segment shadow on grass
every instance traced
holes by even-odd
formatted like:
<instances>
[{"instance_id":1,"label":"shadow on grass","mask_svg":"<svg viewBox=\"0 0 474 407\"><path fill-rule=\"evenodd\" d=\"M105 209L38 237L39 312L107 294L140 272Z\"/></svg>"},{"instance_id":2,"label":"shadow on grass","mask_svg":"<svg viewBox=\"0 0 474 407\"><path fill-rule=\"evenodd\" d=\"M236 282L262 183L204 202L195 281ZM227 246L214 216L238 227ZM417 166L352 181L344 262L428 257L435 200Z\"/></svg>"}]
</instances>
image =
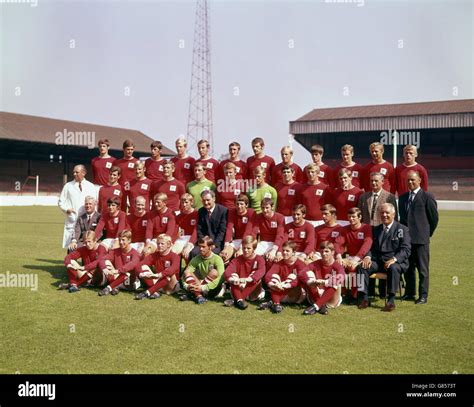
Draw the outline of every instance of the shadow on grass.
<instances>
[{"instance_id":1,"label":"shadow on grass","mask_svg":"<svg viewBox=\"0 0 474 407\"><path fill-rule=\"evenodd\" d=\"M50 265L52 266L46 265L23 265L23 268L30 270L35 270L44 271L48 273L57 280L50 285L57 286L61 283L67 281L67 273L64 265Z\"/></svg>"},{"instance_id":2,"label":"shadow on grass","mask_svg":"<svg viewBox=\"0 0 474 407\"><path fill-rule=\"evenodd\" d=\"M59 260L43 259L34 259L37 261L53 264L59 264L63 265L64 263L64 261L63 260Z\"/></svg>"}]
</instances>

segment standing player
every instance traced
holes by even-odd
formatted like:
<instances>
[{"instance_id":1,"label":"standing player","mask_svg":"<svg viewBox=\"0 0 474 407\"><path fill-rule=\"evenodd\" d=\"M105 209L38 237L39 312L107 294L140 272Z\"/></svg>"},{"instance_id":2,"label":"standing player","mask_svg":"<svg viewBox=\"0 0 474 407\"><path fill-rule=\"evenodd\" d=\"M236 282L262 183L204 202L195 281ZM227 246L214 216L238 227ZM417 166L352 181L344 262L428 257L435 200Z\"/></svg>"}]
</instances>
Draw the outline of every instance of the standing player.
<instances>
[{"instance_id":1,"label":"standing player","mask_svg":"<svg viewBox=\"0 0 474 407\"><path fill-rule=\"evenodd\" d=\"M224 264L222 258L213 252L214 243L210 237L204 236L198 240L200 254L194 257L189 263L183 273L182 281L182 285L186 293L179 298L183 301L190 299L194 299L197 304L202 304L206 302L208 298L212 298L219 295L222 287L224 272Z\"/></svg>"},{"instance_id":2,"label":"standing player","mask_svg":"<svg viewBox=\"0 0 474 407\"><path fill-rule=\"evenodd\" d=\"M200 140L198 143L198 150L200 157L197 159L195 164L202 163L206 169L206 178L215 184L217 181L217 175L219 166L219 162L213 158L209 154L209 149L210 145L207 140Z\"/></svg>"},{"instance_id":3,"label":"standing player","mask_svg":"<svg viewBox=\"0 0 474 407\"><path fill-rule=\"evenodd\" d=\"M112 165L117 166L121 169L121 176L119 181L126 192L130 188L130 183L135 177L135 164L138 160L133 155L135 147L132 140L126 139L123 144L123 157L120 159L116 159Z\"/></svg>"},{"instance_id":4,"label":"standing player","mask_svg":"<svg viewBox=\"0 0 474 407\"><path fill-rule=\"evenodd\" d=\"M192 195L186 193L181 196L180 205L180 212L176 219L177 224L179 228L179 237L176 241L172 249L175 254L181 254L184 260L187 261L191 252L192 251L197 240L197 223L198 211L193 207L194 203Z\"/></svg>"},{"instance_id":5,"label":"standing player","mask_svg":"<svg viewBox=\"0 0 474 407\"><path fill-rule=\"evenodd\" d=\"M302 185L300 193L300 203L304 205L307 209L306 220L310 222L315 227L324 223L322 219L321 207L329 201L331 197L329 186L321 182L318 177L319 171L319 167L313 163L305 166L305 173L308 180L306 184Z\"/></svg>"},{"instance_id":6,"label":"standing player","mask_svg":"<svg viewBox=\"0 0 474 407\"><path fill-rule=\"evenodd\" d=\"M100 139L98 142L99 156L92 159L91 164L93 179L93 183L98 186L106 185L108 181L109 171L112 167L115 158L109 155L108 150L109 152L110 143L108 139Z\"/></svg>"},{"instance_id":7,"label":"standing player","mask_svg":"<svg viewBox=\"0 0 474 407\"><path fill-rule=\"evenodd\" d=\"M330 242L325 241L321 244L320 249L322 258L309 265L309 269L301 271L298 275L299 280L308 294L308 298L313 304L304 310L303 315L313 315L317 313L324 315L328 314L327 306L336 307L341 303L339 291L345 277L343 267L335 261L334 256L335 252L334 245Z\"/></svg>"},{"instance_id":8,"label":"standing player","mask_svg":"<svg viewBox=\"0 0 474 407\"><path fill-rule=\"evenodd\" d=\"M163 177L163 166L166 160L161 157L161 151L163 147L162 143L159 141L153 141L150 146L151 150L151 157L145 160L146 175L149 180L154 181L160 181Z\"/></svg>"},{"instance_id":9,"label":"standing player","mask_svg":"<svg viewBox=\"0 0 474 407\"><path fill-rule=\"evenodd\" d=\"M320 181L329 186L331 186L332 174L332 169L322 161L324 153L324 148L320 145L313 145L311 148L311 156L314 164L318 165L319 171L318 177Z\"/></svg>"},{"instance_id":10,"label":"standing player","mask_svg":"<svg viewBox=\"0 0 474 407\"><path fill-rule=\"evenodd\" d=\"M398 197L409 191L407 184L408 176L409 171L416 171L420 174L421 182L420 186L424 191L428 191L428 174L425 168L420 164L416 162L416 158L418 155L417 151L417 147L413 145L406 145L403 150L404 159L404 163L403 163L395 168L395 174L397 190Z\"/></svg>"},{"instance_id":11,"label":"standing player","mask_svg":"<svg viewBox=\"0 0 474 407\"><path fill-rule=\"evenodd\" d=\"M284 227L285 223L283 215L273 211L273 201L269 198L263 198L261 205L261 213L255 217L254 234L258 233L260 240L257 247L256 252L257 255L265 256L265 259L269 262L280 260L276 256L284 240Z\"/></svg>"},{"instance_id":12,"label":"standing player","mask_svg":"<svg viewBox=\"0 0 474 407\"><path fill-rule=\"evenodd\" d=\"M303 204L298 204L293 207L293 222L285 224L285 238L295 242L295 246L296 256L300 259L309 263L314 256L315 240L315 235L314 228L309 222L305 221L306 212L306 208Z\"/></svg>"},{"instance_id":13,"label":"standing player","mask_svg":"<svg viewBox=\"0 0 474 407\"><path fill-rule=\"evenodd\" d=\"M195 159L187 154L187 141L183 138L178 138L175 143L177 155L171 158L171 161L174 163L175 167L174 177L186 186L189 182L193 181L194 177L194 169Z\"/></svg>"},{"instance_id":14,"label":"standing player","mask_svg":"<svg viewBox=\"0 0 474 407\"><path fill-rule=\"evenodd\" d=\"M318 250L322 242L327 241L334 243L343 231L343 227L337 223L336 208L330 204L326 204L321 207L324 224L319 226L315 228L315 250ZM321 258L318 251L312 259L313 260L317 260ZM338 252L340 250L335 250Z\"/></svg>"},{"instance_id":15,"label":"standing player","mask_svg":"<svg viewBox=\"0 0 474 407\"><path fill-rule=\"evenodd\" d=\"M276 205L278 201L278 195L275 189L270 185L266 183L266 171L261 167L257 167L253 170L254 172L254 180L248 182L255 185L250 186L247 193L249 200L251 209L254 209L257 214L261 213L261 204L264 199L271 199Z\"/></svg>"},{"instance_id":16,"label":"standing player","mask_svg":"<svg viewBox=\"0 0 474 407\"><path fill-rule=\"evenodd\" d=\"M347 287L348 291L345 299L347 304L353 305L357 303L357 288L356 280L357 268L360 264L362 260L369 252L373 242L372 235L372 228L370 225L361 223L362 214L359 208L351 208L348 212L349 225L343 228L342 232L336 239L336 244L340 249L340 253L337 254L337 262L343 266L349 277ZM342 254L345 253L346 255L343 259Z\"/></svg>"},{"instance_id":17,"label":"standing player","mask_svg":"<svg viewBox=\"0 0 474 407\"><path fill-rule=\"evenodd\" d=\"M346 144L341 147L341 152L342 162L334 169L333 174L333 178L331 184L331 186L335 188L339 185L339 181L338 176L339 172L343 167L351 171L352 179L352 184L358 188L363 189L363 185L364 177L363 171L363 166L353 161L354 153L354 146Z\"/></svg>"},{"instance_id":18,"label":"standing player","mask_svg":"<svg viewBox=\"0 0 474 407\"><path fill-rule=\"evenodd\" d=\"M265 296L262 287L261 280L265 274L265 262L263 258L255 254L255 250L257 246L257 240L251 236L245 236L242 241L242 248L243 254L233 259L225 271L224 276L230 287L232 299L224 301L224 306L234 306L242 311L248 307L245 298L254 301Z\"/></svg>"},{"instance_id":19,"label":"standing player","mask_svg":"<svg viewBox=\"0 0 474 407\"><path fill-rule=\"evenodd\" d=\"M225 167L227 163L231 163L235 165L235 179L242 179L246 178L246 163L240 159L240 151L241 147L239 143L235 141L229 144L229 158L224 160L220 162L219 166L219 170L217 180L217 186L220 182L225 181Z\"/></svg>"},{"instance_id":20,"label":"standing player","mask_svg":"<svg viewBox=\"0 0 474 407\"><path fill-rule=\"evenodd\" d=\"M103 213L98 224L95 232L98 239L101 239L104 228L105 228L105 239L100 243L103 245L109 250L116 247L119 242L119 237L122 231L126 230L126 213L120 210L120 200L117 198L111 198L107 201L108 211Z\"/></svg>"},{"instance_id":21,"label":"standing player","mask_svg":"<svg viewBox=\"0 0 474 407\"><path fill-rule=\"evenodd\" d=\"M338 173L339 179L339 188L335 189L332 194L332 202L336 208L337 212L339 218L346 218L347 213L350 208L357 206L360 196L364 193L361 189L357 187L352 184L352 171L346 168L342 168ZM347 224L347 220L339 223L343 224Z\"/></svg>"},{"instance_id":22,"label":"standing player","mask_svg":"<svg viewBox=\"0 0 474 407\"><path fill-rule=\"evenodd\" d=\"M241 179L236 179L236 174L237 166L232 162L228 162L224 167L223 171L225 176L225 181L219 180L219 184L217 185L217 189L218 203L224 206L228 209L235 209L235 200L241 193L245 193L245 182Z\"/></svg>"},{"instance_id":23,"label":"standing player","mask_svg":"<svg viewBox=\"0 0 474 407\"><path fill-rule=\"evenodd\" d=\"M135 209L134 204L135 200L138 196L142 196L145 200L145 210L149 212L151 205L151 198L152 180L148 179L145 175L145 163L142 161L138 161L135 165L135 174L136 176L134 180L130 182L130 187L128 191L126 191L126 197L124 200L125 202L128 198L128 204L130 208L129 212L132 213ZM124 212L126 207L124 204L122 207Z\"/></svg>"},{"instance_id":24,"label":"standing player","mask_svg":"<svg viewBox=\"0 0 474 407\"><path fill-rule=\"evenodd\" d=\"M121 232L119 238L119 248L112 250L105 256L99 260L99 267L109 284L103 289L98 292L99 297L111 294L115 295L119 294L119 288L124 285L129 286L133 283L134 271L140 260L140 256L138 252L131 247L131 232L126 230Z\"/></svg>"},{"instance_id":25,"label":"standing player","mask_svg":"<svg viewBox=\"0 0 474 407\"><path fill-rule=\"evenodd\" d=\"M155 209L149 213L146 232L146 245L144 251L147 254L156 251L156 243L154 238L161 234L165 234L171 237L173 242L176 240L178 232L175 216L173 211L167 207L167 196L163 193L159 193L154 196L154 201Z\"/></svg>"},{"instance_id":26,"label":"standing player","mask_svg":"<svg viewBox=\"0 0 474 407\"><path fill-rule=\"evenodd\" d=\"M97 263L96 260L106 255L107 251L104 246L98 244L95 232L91 231L87 231L84 235L83 240L83 245L66 256L64 263L66 267L69 280L69 283L61 283L58 288L61 290L67 289L71 293L81 291L79 287L87 283L91 283ZM77 262L80 258L82 262L82 266Z\"/></svg>"},{"instance_id":27,"label":"standing player","mask_svg":"<svg viewBox=\"0 0 474 407\"><path fill-rule=\"evenodd\" d=\"M142 196L136 196L134 204L134 210L127 215L127 226L126 228L132 232L132 241L131 246L141 254L144 248L146 239L146 231L147 227L148 219L146 208L146 199Z\"/></svg>"},{"instance_id":28,"label":"standing player","mask_svg":"<svg viewBox=\"0 0 474 407\"><path fill-rule=\"evenodd\" d=\"M220 254L226 264L234 255L240 256L242 252L241 248L242 240L245 236L250 236L254 234L255 215L256 215L254 210L248 208L249 201L246 195L240 194L236 200L236 209L229 209L225 239L225 244L223 249Z\"/></svg>"},{"instance_id":29,"label":"standing player","mask_svg":"<svg viewBox=\"0 0 474 407\"><path fill-rule=\"evenodd\" d=\"M98 205L98 210L101 214L107 212L107 202L109 199L116 198L121 202L121 206L125 201L124 197L125 195L122 186L118 183L121 176L121 171L120 167L116 166L111 166L109 173L109 178L107 184L102 186L99 190Z\"/></svg>"},{"instance_id":30,"label":"standing player","mask_svg":"<svg viewBox=\"0 0 474 407\"><path fill-rule=\"evenodd\" d=\"M178 180L174 176L175 166L172 161L168 160L163 165L163 179L160 181L154 182L152 186L152 196L154 196L158 193L163 193L167 195L168 199L167 204L170 209L175 212L175 214L179 212L180 201L180 197L185 193L185 186Z\"/></svg>"},{"instance_id":31,"label":"standing player","mask_svg":"<svg viewBox=\"0 0 474 407\"><path fill-rule=\"evenodd\" d=\"M396 192L396 182L395 171L391 163L388 162L383 159L384 149L384 145L379 142L375 142L369 145L370 154L373 160L367 164L364 168L364 176L365 180L363 186L366 191L369 191L370 189L369 177L371 173L376 172L381 173L384 177L384 181L383 190L389 191L393 194L397 193Z\"/></svg>"},{"instance_id":32,"label":"standing player","mask_svg":"<svg viewBox=\"0 0 474 407\"><path fill-rule=\"evenodd\" d=\"M194 181L187 184L186 188L187 192L193 196L194 203L196 210L202 207L201 193L206 190L211 190L215 192L216 188L215 184L207 178L207 172L205 167L202 162L197 162L194 166L194 171L195 177Z\"/></svg>"},{"instance_id":33,"label":"standing player","mask_svg":"<svg viewBox=\"0 0 474 407\"><path fill-rule=\"evenodd\" d=\"M296 182L300 183L304 183L304 175L301 169L298 165L293 162L293 151L290 146L286 146L281 149L281 154L282 162L274 166L271 176L272 184L276 186L278 183L282 183L283 181L282 171L283 167L289 167L293 169L294 178Z\"/></svg>"},{"instance_id":34,"label":"standing player","mask_svg":"<svg viewBox=\"0 0 474 407\"><path fill-rule=\"evenodd\" d=\"M266 175L266 179L269 184L272 184L271 176L275 163L272 157L268 156L264 154L264 139L257 137L252 140L252 149L255 154L247 159L247 179L252 180L256 174L255 170L259 167L263 169Z\"/></svg>"},{"instance_id":35,"label":"standing player","mask_svg":"<svg viewBox=\"0 0 474 407\"><path fill-rule=\"evenodd\" d=\"M281 170L283 181L282 183L278 183L275 187L277 191L277 212L285 216L285 223L289 223L293 220L292 215L293 206L300 202L300 193L303 186L294 180L295 173L293 168L289 166L283 166Z\"/></svg>"},{"instance_id":36,"label":"standing player","mask_svg":"<svg viewBox=\"0 0 474 407\"><path fill-rule=\"evenodd\" d=\"M135 270L136 275L145 283L147 289L135 296L135 300L142 300L146 298L153 299L159 298L161 290L168 294L171 294L178 291L179 287L178 281L180 266L180 259L178 255L172 252L171 248L172 244L170 236L161 233L157 238L157 251L145 257L140 264L138 264ZM151 267L155 268L153 273Z\"/></svg>"},{"instance_id":37,"label":"standing player","mask_svg":"<svg viewBox=\"0 0 474 407\"><path fill-rule=\"evenodd\" d=\"M281 313L283 309L281 302L290 303L295 303L299 304L303 302L305 298L305 294L299 285L298 275L308 269L303 261L297 259L295 249L296 245L293 241L288 241L283 244L282 250L283 259L272 265L265 275L265 281L270 291L271 297L271 301L262 303L258 306L259 311L270 308L273 313Z\"/></svg>"}]
</instances>

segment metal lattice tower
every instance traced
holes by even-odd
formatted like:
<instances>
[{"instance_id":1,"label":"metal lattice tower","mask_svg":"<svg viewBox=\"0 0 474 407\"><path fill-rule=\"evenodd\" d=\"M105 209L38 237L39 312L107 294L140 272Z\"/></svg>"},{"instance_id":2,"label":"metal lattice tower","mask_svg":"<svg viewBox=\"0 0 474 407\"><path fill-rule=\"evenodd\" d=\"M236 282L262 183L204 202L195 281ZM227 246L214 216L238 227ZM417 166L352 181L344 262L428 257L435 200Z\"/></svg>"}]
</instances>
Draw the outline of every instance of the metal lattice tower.
<instances>
[{"instance_id":1,"label":"metal lattice tower","mask_svg":"<svg viewBox=\"0 0 474 407\"><path fill-rule=\"evenodd\" d=\"M214 146L213 139L212 98L211 65L210 34L210 17L208 0L197 0L193 50L190 93L187 135L188 146L190 150L195 150L198 140L205 139L210 143L211 153Z\"/></svg>"}]
</instances>

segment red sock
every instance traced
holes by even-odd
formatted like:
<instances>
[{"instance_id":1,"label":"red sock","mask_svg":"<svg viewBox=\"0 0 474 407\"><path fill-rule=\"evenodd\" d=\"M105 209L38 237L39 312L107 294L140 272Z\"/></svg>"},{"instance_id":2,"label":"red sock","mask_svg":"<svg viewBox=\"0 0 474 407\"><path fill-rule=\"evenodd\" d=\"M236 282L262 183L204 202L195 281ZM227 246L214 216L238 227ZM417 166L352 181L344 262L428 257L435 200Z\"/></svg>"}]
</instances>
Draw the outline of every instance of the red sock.
<instances>
[{"instance_id":1,"label":"red sock","mask_svg":"<svg viewBox=\"0 0 474 407\"><path fill-rule=\"evenodd\" d=\"M92 274L91 274L88 272L86 272L77 282L77 286L80 286L86 283L86 282L90 282L92 279Z\"/></svg>"},{"instance_id":2,"label":"red sock","mask_svg":"<svg viewBox=\"0 0 474 407\"><path fill-rule=\"evenodd\" d=\"M319 309L329 301L333 296L336 291L337 290L332 287L327 287L324 292L316 302L316 304Z\"/></svg>"},{"instance_id":3,"label":"red sock","mask_svg":"<svg viewBox=\"0 0 474 407\"><path fill-rule=\"evenodd\" d=\"M245 288L241 289L239 286L231 285L231 294L234 300L236 301L240 300L244 300L255 290L256 286L255 284L251 285L247 285Z\"/></svg>"},{"instance_id":4,"label":"red sock","mask_svg":"<svg viewBox=\"0 0 474 407\"><path fill-rule=\"evenodd\" d=\"M278 292L272 290L271 293L271 298L274 304L280 304L281 300L287 295L289 290L282 291Z\"/></svg>"},{"instance_id":5,"label":"red sock","mask_svg":"<svg viewBox=\"0 0 474 407\"><path fill-rule=\"evenodd\" d=\"M148 291L150 295L154 293L158 290L165 287L169 282L170 281L166 278L162 278L155 284L148 288Z\"/></svg>"},{"instance_id":6,"label":"red sock","mask_svg":"<svg viewBox=\"0 0 474 407\"><path fill-rule=\"evenodd\" d=\"M75 270L71 268L67 267L67 272L69 281L71 285L77 285L77 277L76 270Z\"/></svg>"},{"instance_id":7,"label":"red sock","mask_svg":"<svg viewBox=\"0 0 474 407\"><path fill-rule=\"evenodd\" d=\"M121 274L114 280L109 284L110 288L113 289L121 285L127 278L128 277L127 274L123 273L125 274Z\"/></svg>"}]
</instances>

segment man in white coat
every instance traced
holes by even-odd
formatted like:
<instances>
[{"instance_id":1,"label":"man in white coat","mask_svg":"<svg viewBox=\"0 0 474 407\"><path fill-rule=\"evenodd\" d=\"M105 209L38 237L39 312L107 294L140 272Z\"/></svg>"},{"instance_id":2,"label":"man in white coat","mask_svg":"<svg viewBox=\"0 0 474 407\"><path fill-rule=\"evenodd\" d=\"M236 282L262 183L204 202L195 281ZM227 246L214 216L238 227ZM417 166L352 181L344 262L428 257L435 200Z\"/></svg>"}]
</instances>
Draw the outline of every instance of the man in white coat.
<instances>
[{"instance_id":1,"label":"man in white coat","mask_svg":"<svg viewBox=\"0 0 474 407\"><path fill-rule=\"evenodd\" d=\"M59 199L58 204L60 208L66 215L63 238L63 248L67 248L71 241L74 235L74 229L76 221L85 210L84 206L85 196L93 196L97 201L97 190L95 185L85 179L86 171L85 167L82 165L75 165L73 172L74 180L67 183L64 186Z\"/></svg>"}]
</instances>

